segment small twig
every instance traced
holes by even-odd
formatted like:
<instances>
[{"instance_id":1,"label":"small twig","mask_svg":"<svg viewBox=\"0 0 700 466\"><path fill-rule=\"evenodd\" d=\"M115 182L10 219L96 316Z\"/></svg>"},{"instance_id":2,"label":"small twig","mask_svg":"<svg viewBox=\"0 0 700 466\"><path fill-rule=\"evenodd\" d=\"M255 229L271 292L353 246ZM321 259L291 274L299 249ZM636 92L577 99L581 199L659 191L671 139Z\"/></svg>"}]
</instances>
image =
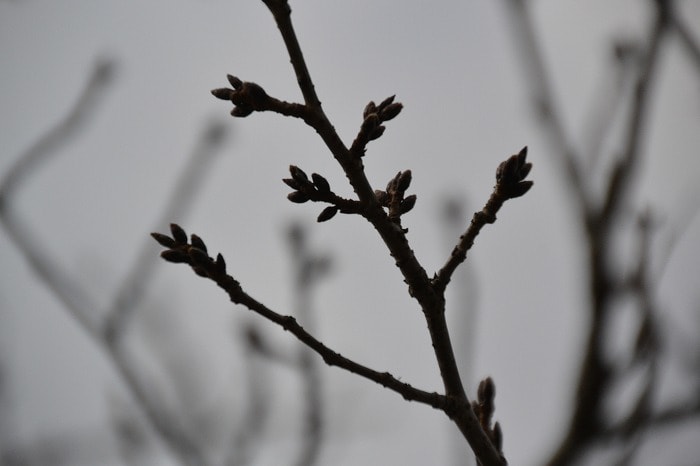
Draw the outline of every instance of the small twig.
<instances>
[{"instance_id":1,"label":"small twig","mask_svg":"<svg viewBox=\"0 0 700 466\"><path fill-rule=\"evenodd\" d=\"M678 35L679 39L683 45L698 73L700 74L700 44L687 25L679 16L676 11L670 10L671 17L671 21L673 29Z\"/></svg>"},{"instance_id":2,"label":"small twig","mask_svg":"<svg viewBox=\"0 0 700 466\"><path fill-rule=\"evenodd\" d=\"M650 34L649 43L645 52L644 63L634 87L632 108L626 134L625 146L621 158L615 165L611 174L604 201L601 206L599 222L604 227L610 224L615 212L624 198L639 165L640 155L640 143L647 115L647 108L650 97L650 90L654 81L662 40L669 25L669 17L664 8L660 6Z\"/></svg>"},{"instance_id":3,"label":"small twig","mask_svg":"<svg viewBox=\"0 0 700 466\"><path fill-rule=\"evenodd\" d=\"M336 366L375 382L402 395L407 400L420 402L441 410L445 410L446 399L443 395L427 392L400 381L387 372L378 372L343 356L329 348L309 333L291 316L279 314L253 298L245 292L234 278L226 273L226 263L220 253L215 260L208 256L204 242L197 235L192 235L191 243L188 243L187 237L183 229L174 223L171 227L173 237L158 233L152 233L152 237L167 249L160 254L167 262L186 263L192 267L196 274L210 279L226 292L233 303L242 305L283 328L321 356L328 366Z\"/></svg>"},{"instance_id":4,"label":"small twig","mask_svg":"<svg viewBox=\"0 0 700 466\"><path fill-rule=\"evenodd\" d=\"M529 85L536 115L540 120L548 135L547 141L551 144L551 153L556 155L556 161L560 166L573 190L572 192L577 202L582 206L587 206L587 193L585 189L582 171L580 167L580 157L564 127L562 115L552 91L551 80L533 26L529 8L525 0L505 0L510 7L513 26L514 41L519 48L518 55L522 60L526 81Z\"/></svg>"},{"instance_id":5,"label":"small twig","mask_svg":"<svg viewBox=\"0 0 700 466\"><path fill-rule=\"evenodd\" d=\"M318 365L312 350L305 346L300 346L298 355L300 375L304 388L305 397L304 426L302 433L302 448L295 464L302 466L310 466L317 463L324 434L323 398L322 394L323 384ZM306 233L301 225L296 224L291 226L288 231L289 248L292 256L293 268L295 303L295 314L306 328L313 332L316 327L314 314L311 303L311 294L312 288L328 271L330 264L330 259L326 256L318 256L309 251L307 243Z\"/></svg>"},{"instance_id":6,"label":"small twig","mask_svg":"<svg viewBox=\"0 0 700 466\"><path fill-rule=\"evenodd\" d=\"M224 463L227 466L243 466L251 463L251 450L255 442L261 435L270 413L269 406L269 400L271 396L271 385L267 368L260 363L260 356L269 356L261 352L261 338L257 325L251 322L242 330L243 336L243 361L245 365L245 375L244 379L247 385L247 397L242 418L235 430L231 444Z\"/></svg>"},{"instance_id":7,"label":"small twig","mask_svg":"<svg viewBox=\"0 0 700 466\"><path fill-rule=\"evenodd\" d=\"M78 133L82 126L87 122L97 109L108 85L112 82L116 66L113 61L102 59L97 61L85 87L69 112L61 119L57 125L40 138L23 153L5 174L0 183L0 213L9 201L17 187L23 183L25 178L31 174L39 164L44 163L47 158L58 153L58 148L67 142Z\"/></svg>"},{"instance_id":8,"label":"small twig","mask_svg":"<svg viewBox=\"0 0 700 466\"><path fill-rule=\"evenodd\" d=\"M404 197L398 179L404 176L400 171L395 184L390 185L394 192L393 199L388 186L386 194L388 204L384 203L373 189L364 171L363 159L366 143L383 135L384 129L381 123L397 115L403 107L391 97L378 106L372 103L365 108L364 119L359 133L350 149L342 141L322 109L291 23L290 10L287 0L263 0L272 13L283 37L306 105L295 109L308 125L315 129L344 171L357 196L361 208L358 212L372 224L382 238L409 288L409 294L418 301L425 316L447 398L450 402L442 409L458 427L483 465L504 465L505 460L479 424L464 391L445 319L445 300L442 292L437 292L412 250L400 222L400 215L411 209L416 201L415 195ZM227 289L232 300L243 304L291 331L305 343L323 355L327 363L343 364L346 369L376 381L406 396L416 396L406 391L392 379L386 380L367 368L359 367L332 352L316 340L290 317L274 313L242 292L238 283L221 275L220 287ZM231 101L234 105L233 116L245 117L256 111L271 110L277 100L270 98L260 86L229 76L229 81L233 88L214 90L215 97ZM189 257L191 251L171 249L163 253L166 259L176 262L189 262L198 274L211 277L211 264L226 268L221 256L215 261L207 259L206 252ZM185 236L169 246L173 239L156 234L156 238L166 247L187 246ZM525 183L505 184L500 188L514 191L503 194L514 198L517 191L526 192ZM290 194L290 200L304 202L312 198L302 190L292 186L297 192ZM326 220L336 214L334 205L319 215L319 220ZM508 177L516 164L508 164L506 172ZM198 256L202 264L196 263Z\"/></svg>"},{"instance_id":9,"label":"small twig","mask_svg":"<svg viewBox=\"0 0 700 466\"><path fill-rule=\"evenodd\" d=\"M437 293L443 293L457 267L466 260L467 253L473 245L476 237L485 225L495 223L496 215L506 200L522 196L532 187L533 182L524 180L531 170L532 164L526 162L527 148L523 148L519 154L513 156L499 166L496 175L497 182L489 199L481 211L475 213L469 226L453 250L447 262L437 274L433 280L433 286Z\"/></svg>"},{"instance_id":10,"label":"small twig","mask_svg":"<svg viewBox=\"0 0 700 466\"><path fill-rule=\"evenodd\" d=\"M101 348L105 349L111 360L148 420L167 446L185 465L198 466L205 464L204 456L197 445L163 412L151 400L126 355L108 344L104 337L97 313L98 306L91 299L83 286L51 259L51 255L43 248L42 244L14 213L10 201L14 193L39 164L55 153L57 148L73 136L94 109L97 98L111 74L111 63L99 63L85 90L67 116L52 130L37 141L11 168L0 186L0 220L11 239L43 284L51 290L72 317L79 323Z\"/></svg>"}]
</instances>

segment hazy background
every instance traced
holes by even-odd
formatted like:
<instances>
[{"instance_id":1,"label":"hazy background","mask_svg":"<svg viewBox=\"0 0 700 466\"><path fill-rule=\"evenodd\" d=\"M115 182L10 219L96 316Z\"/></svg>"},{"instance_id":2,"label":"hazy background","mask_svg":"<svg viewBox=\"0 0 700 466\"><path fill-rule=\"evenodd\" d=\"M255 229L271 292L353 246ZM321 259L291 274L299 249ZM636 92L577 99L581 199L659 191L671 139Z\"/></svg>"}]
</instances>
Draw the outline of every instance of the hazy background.
<instances>
[{"instance_id":1,"label":"hazy background","mask_svg":"<svg viewBox=\"0 0 700 466\"><path fill-rule=\"evenodd\" d=\"M212 98L209 89L227 86L226 73L260 84L273 96L293 102L301 99L281 38L268 11L260 1L185 0L128 2L102 0L0 1L0 175L23 151L64 117L81 92L97 59L115 60L115 77L86 126L20 188L12 207L47 246L53 258L84 284L91 297L104 309L152 231L166 229L157 223L171 188L208 123L221 120L229 131L190 215L172 220L203 237L213 252L222 251L231 272L252 295L280 313L290 313L291 265L283 233L291 220L308 221L311 244L333 257L333 273L319 285L313 300L320 339L347 356L427 390L442 389L423 317L376 233L361 219L343 215L321 225L312 224L322 205L289 203L283 182L289 163L324 175L338 194L351 195L344 176L313 131L297 120L259 113L242 120L229 117L230 105ZM418 257L430 274L441 267L459 233L447 233L441 220L442 202L450 196L466 201L470 214L488 199L498 162L528 144L535 187L524 197L507 203L496 222L482 231L468 260L473 282L455 281L453 287L473 287L479 309L474 376L492 375L497 385L496 416L504 431L504 450L512 465L535 465L550 452L565 427L586 315L582 252L564 186L533 118L504 3L482 0L442 1L292 1L295 27L326 112L348 145L356 135L365 103L395 94L406 107L380 140L370 144L365 161L370 181L379 189L399 170L412 169L417 206L403 221ZM37 279L4 232L0 230L0 340L5 388L13 402L14 436L23 445L58 436L93 439L102 459L73 459L67 464L120 464L109 427L113 413L131 405L130 396L105 354ZM188 415L217 433L236 422L245 402L239 327L251 313L230 305L222 292L184 267L161 263L128 337L153 388L176 411L188 402ZM337 369L323 367L328 434L320 464L446 464L451 456L451 426L435 411ZM648 1L533 1L536 24L569 131L583 143L598 92L612 63L611 40L642 35L649 17ZM664 222L656 243L660 252L699 202L700 90L697 70L676 46L664 55L654 97L641 179L635 189L639 207L649 206ZM677 244L659 288L659 301L668 308L669 327L697 329L700 224L695 219ZM282 465L297 443L299 382L290 371L273 366L273 421L253 464ZM686 0L678 5L698 36L700 2ZM677 450L698 458L697 436L677 436ZM282 346L295 347L292 338L270 324L261 327ZM148 464L175 464L158 442ZM212 449L226 445L226 436L211 435ZM473 380L467 384L471 397L477 388ZM188 385L179 392L172 380ZM659 464L650 451L648 464Z\"/></svg>"}]
</instances>

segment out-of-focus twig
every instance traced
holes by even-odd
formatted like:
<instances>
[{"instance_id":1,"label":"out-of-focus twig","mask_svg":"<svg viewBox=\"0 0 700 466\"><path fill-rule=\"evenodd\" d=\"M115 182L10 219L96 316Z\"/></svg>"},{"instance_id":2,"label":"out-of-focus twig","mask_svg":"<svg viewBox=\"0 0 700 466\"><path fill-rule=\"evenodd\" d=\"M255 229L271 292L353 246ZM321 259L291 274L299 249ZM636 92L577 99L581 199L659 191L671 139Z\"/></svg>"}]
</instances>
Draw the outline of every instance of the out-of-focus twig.
<instances>
[{"instance_id":1,"label":"out-of-focus twig","mask_svg":"<svg viewBox=\"0 0 700 466\"><path fill-rule=\"evenodd\" d=\"M520 50L518 55L522 61L522 66L524 70L524 78L530 87L529 93L533 101L533 108L547 134L551 152L561 155L554 160L561 168L569 184L574 188L573 192L579 204L584 207L586 196L582 171L580 167L581 158L565 129L563 116L552 90L551 80L540 47L526 0L505 0L509 7L513 33Z\"/></svg>"},{"instance_id":2,"label":"out-of-focus twig","mask_svg":"<svg viewBox=\"0 0 700 466\"><path fill-rule=\"evenodd\" d=\"M196 198L197 191L205 186L204 180L226 136L227 127L217 120L208 124L191 154L187 163L168 198L167 205L156 224L161 226L183 217L190 211ZM146 241L142 246L131 269L120 286L104 319L102 332L107 343L111 345L117 344L119 337L123 335L125 326L150 285L157 262L156 249L151 241Z\"/></svg>"},{"instance_id":3,"label":"out-of-focus twig","mask_svg":"<svg viewBox=\"0 0 700 466\"><path fill-rule=\"evenodd\" d=\"M572 464L594 441L612 438L615 430L627 444L621 464L633 457L637 445L653 417L651 404L657 380L660 339L659 311L655 308L651 275L648 264L650 248L648 222L641 221L639 261L630 283L622 288L614 270L613 230L623 218L634 182L640 169L646 124L650 113L650 99L664 39L673 24L672 1L654 0L655 14L645 42L639 50L640 61L634 73L621 154L613 163L600 193L596 194L597 184L578 168L579 159L563 131L562 116L555 112L546 70L524 0L507 0L514 23L514 37L524 63L531 93L535 99L535 108L549 137L552 153L564 168L563 175L570 183L568 192L575 201L587 248L591 320L576 392L574 408L566 436L548 462L552 465ZM640 324L633 356L633 365L628 368L616 368L607 361L603 351L606 323L614 309L614 301L622 293L630 293L636 300ZM614 381L621 379L642 363L646 373L639 398L628 415L616 428L612 428L603 410L603 402Z\"/></svg>"},{"instance_id":4,"label":"out-of-focus twig","mask_svg":"<svg viewBox=\"0 0 700 466\"><path fill-rule=\"evenodd\" d=\"M288 231L288 242L292 258L294 283L295 305L295 314L302 324L312 333L316 332L316 321L311 302L311 296L312 288L318 283L319 279L326 275L330 266L330 260L328 256L314 254L309 250L306 232L300 224L292 224ZM317 359L313 351L302 345L299 349L300 373L305 394L304 425L302 432L302 448L295 464L299 466L311 466L317 463L323 439L323 386Z\"/></svg>"},{"instance_id":5,"label":"out-of-focus twig","mask_svg":"<svg viewBox=\"0 0 700 466\"><path fill-rule=\"evenodd\" d=\"M90 333L94 335L98 325L96 314L82 311L95 308L81 286L73 281L50 257L32 232L13 211L12 200L16 191L25 181L30 174L50 157L57 154L58 149L78 133L97 110L98 105L115 73L115 63L101 58L97 63L85 87L69 112L59 123L21 154L3 177L0 186L0 220L11 239L41 279L58 297L77 321Z\"/></svg>"},{"instance_id":6,"label":"out-of-focus twig","mask_svg":"<svg viewBox=\"0 0 700 466\"><path fill-rule=\"evenodd\" d=\"M243 361L245 365L245 382L247 386L247 396L241 420L234 430L230 447L226 453L224 464L228 466L243 466L252 462L253 448L256 444L256 440L261 436L270 414L271 384L269 378L269 374L265 365L261 363L261 356L269 356L261 353L261 346L266 346L261 335L257 324L251 322L243 327Z\"/></svg>"},{"instance_id":7,"label":"out-of-focus twig","mask_svg":"<svg viewBox=\"0 0 700 466\"><path fill-rule=\"evenodd\" d=\"M700 74L700 44L687 25L683 18L681 18L676 10L670 11L672 25L674 30L689 56L698 73Z\"/></svg>"},{"instance_id":8,"label":"out-of-focus twig","mask_svg":"<svg viewBox=\"0 0 700 466\"><path fill-rule=\"evenodd\" d=\"M90 298L83 285L75 280L53 260L41 241L37 240L32 230L25 226L20 218L12 209L12 196L38 166L56 152L59 147L77 133L83 123L88 120L96 108L97 100L113 73L111 63L100 61L81 96L63 121L43 137L18 159L5 176L0 187L0 221L11 239L40 279L55 295L68 311L82 326L91 337L105 350L149 421L172 452L186 465L201 466L206 464L205 456L198 446L173 419L157 404L156 399L140 381L133 362L127 354L110 344L103 331L103 325L96 310L98 306ZM209 138L218 138L215 134Z\"/></svg>"},{"instance_id":9,"label":"out-of-focus twig","mask_svg":"<svg viewBox=\"0 0 700 466\"><path fill-rule=\"evenodd\" d=\"M94 114L108 87L113 82L116 66L114 61L107 59L100 59L96 64L86 85L68 114L62 118L57 125L41 137L24 152L4 175L0 184L0 211L4 209L17 188L33 170L48 158L57 154L60 146L67 144L84 126Z\"/></svg>"}]
</instances>

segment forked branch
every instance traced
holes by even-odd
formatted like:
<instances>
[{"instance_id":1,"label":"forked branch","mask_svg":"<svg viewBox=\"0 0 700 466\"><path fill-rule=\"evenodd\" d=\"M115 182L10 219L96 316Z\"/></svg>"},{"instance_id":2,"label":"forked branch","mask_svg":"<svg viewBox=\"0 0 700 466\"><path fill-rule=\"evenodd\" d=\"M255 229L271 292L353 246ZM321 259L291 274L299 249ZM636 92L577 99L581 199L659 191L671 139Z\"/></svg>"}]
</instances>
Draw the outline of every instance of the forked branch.
<instances>
[{"instance_id":1,"label":"forked branch","mask_svg":"<svg viewBox=\"0 0 700 466\"><path fill-rule=\"evenodd\" d=\"M271 12L282 35L305 103L290 103L270 96L260 85L228 75L230 87L211 91L217 98L230 101L234 107L231 114L236 117L246 117L257 111L269 111L301 119L318 133L342 168L358 199L345 199L336 195L325 178L315 172L310 178L300 167L290 166L291 177L283 180L293 190L287 198L294 203L321 202L329 204L318 216L318 222L328 221L338 213L357 214L369 221L382 238L402 275L411 296L418 302L425 317L445 390L444 395L422 391L399 381L388 373L381 373L359 364L331 350L300 326L293 317L276 313L245 293L238 282L226 272L226 265L222 256L210 258L202 240L193 234L189 243L184 230L175 224L171 229L172 237L154 232L153 237L167 249L161 255L166 261L188 263L197 274L211 279L227 292L232 302L241 304L294 334L302 342L322 356L326 363L338 366L376 382L400 394L408 400L421 402L443 411L457 425L482 465L502 465L507 463L501 452L501 428L489 426L492 412L484 419L485 411L481 410L482 419L478 418L465 392L458 369L445 317L445 289L455 268L465 260L467 252L483 225L495 222L497 212L506 200L521 196L531 188L533 182L525 180L532 166L526 161L527 149L511 157L500 165L496 174L497 182L492 195L483 210L475 215L472 225L462 237L451 257L435 279L431 280L411 249L407 236L408 229L402 227L402 216L414 208L417 198L415 194L406 194L412 179L411 170L399 171L388 183L385 190L375 190L368 181L363 162L369 142L381 137L385 131L384 123L398 116L404 107L391 96L378 104L371 102L364 107L362 124L350 147L343 142L323 111L291 22L291 10L286 0L262 0Z\"/></svg>"}]
</instances>

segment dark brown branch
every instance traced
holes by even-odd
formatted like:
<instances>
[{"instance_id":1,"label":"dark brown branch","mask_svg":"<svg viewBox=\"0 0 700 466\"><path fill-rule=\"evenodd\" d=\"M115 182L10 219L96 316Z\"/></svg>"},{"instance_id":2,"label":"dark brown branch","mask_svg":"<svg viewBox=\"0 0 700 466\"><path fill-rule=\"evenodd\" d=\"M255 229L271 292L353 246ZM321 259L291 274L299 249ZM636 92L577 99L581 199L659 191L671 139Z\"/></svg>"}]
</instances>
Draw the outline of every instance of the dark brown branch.
<instances>
[{"instance_id":1,"label":"dark brown branch","mask_svg":"<svg viewBox=\"0 0 700 466\"><path fill-rule=\"evenodd\" d=\"M272 13L283 37L303 95L308 113L304 119L307 124L314 128L343 169L362 206L361 214L372 224L384 241L409 287L409 293L418 301L425 316L447 396L452 400L450 409L443 409L458 426L483 465L502 465L506 462L495 448L476 419L462 385L444 314L445 298L435 291L426 272L417 260L406 238L406 232L395 218L391 218L383 208L365 174L362 156L367 141L380 136L383 131L372 121L383 118L389 119L400 111L402 107L387 105L386 114L366 115L360 134L364 136L353 152L345 145L323 111L307 68L291 22L289 4L284 0L263 0ZM228 78L235 90L217 92L219 98L230 98L236 106L234 116L245 116L258 108L265 110L267 96L259 86L246 86L241 80ZM172 261L186 261L182 253L166 251ZM279 323L287 329L296 327L285 319ZM462 407L463 412L454 412L456 406ZM294 199L303 200L303 196L295 194ZM196 273L204 272L195 266Z\"/></svg>"},{"instance_id":2,"label":"dark brown branch","mask_svg":"<svg viewBox=\"0 0 700 466\"><path fill-rule=\"evenodd\" d=\"M297 79L297 81L307 106L315 110L320 110L321 103L317 95L299 43L291 21L291 9L287 0L262 0L273 15L284 41L290 57Z\"/></svg>"},{"instance_id":3,"label":"dark brown branch","mask_svg":"<svg viewBox=\"0 0 700 466\"><path fill-rule=\"evenodd\" d=\"M433 279L433 287L437 293L443 294L454 272L460 264L466 260L467 253L473 245L476 237L485 225L495 223L496 215L506 200L521 196L533 186L532 181L524 181L531 168L531 164L526 163L527 148L523 148L519 154L513 156L500 165L496 175L497 182L489 199L481 211L475 213L467 230L460 238L459 242L455 247L446 263Z\"/></svg>"},{"instance_id":4,"label":"dark brown branch","mask_svg":"<svg viewBox=\"0 0 700 466\"><path fill-rule=\"evenodd\" d=\"M161 255L166 261L177 263L187 263L199 275L210 279L226 292L232 303L242 305L283 328L321 356L327 365L339 367L375 382L400 394L409 401L416 401L444 411L445 396L417 389L409 384L400 381L387 372L378 372L349 359L330 349L310 334L291 316L280 314L270 309L244 292L240 284L231 276L226 273L226 264L220 253L216 259L209 257L200 238L193 234L195 245L185 242L181 242L184 232L178 225L173 225L173 238L156 232L152 234L155 240L167 248Z\"/></svg>"}]
</instances>

